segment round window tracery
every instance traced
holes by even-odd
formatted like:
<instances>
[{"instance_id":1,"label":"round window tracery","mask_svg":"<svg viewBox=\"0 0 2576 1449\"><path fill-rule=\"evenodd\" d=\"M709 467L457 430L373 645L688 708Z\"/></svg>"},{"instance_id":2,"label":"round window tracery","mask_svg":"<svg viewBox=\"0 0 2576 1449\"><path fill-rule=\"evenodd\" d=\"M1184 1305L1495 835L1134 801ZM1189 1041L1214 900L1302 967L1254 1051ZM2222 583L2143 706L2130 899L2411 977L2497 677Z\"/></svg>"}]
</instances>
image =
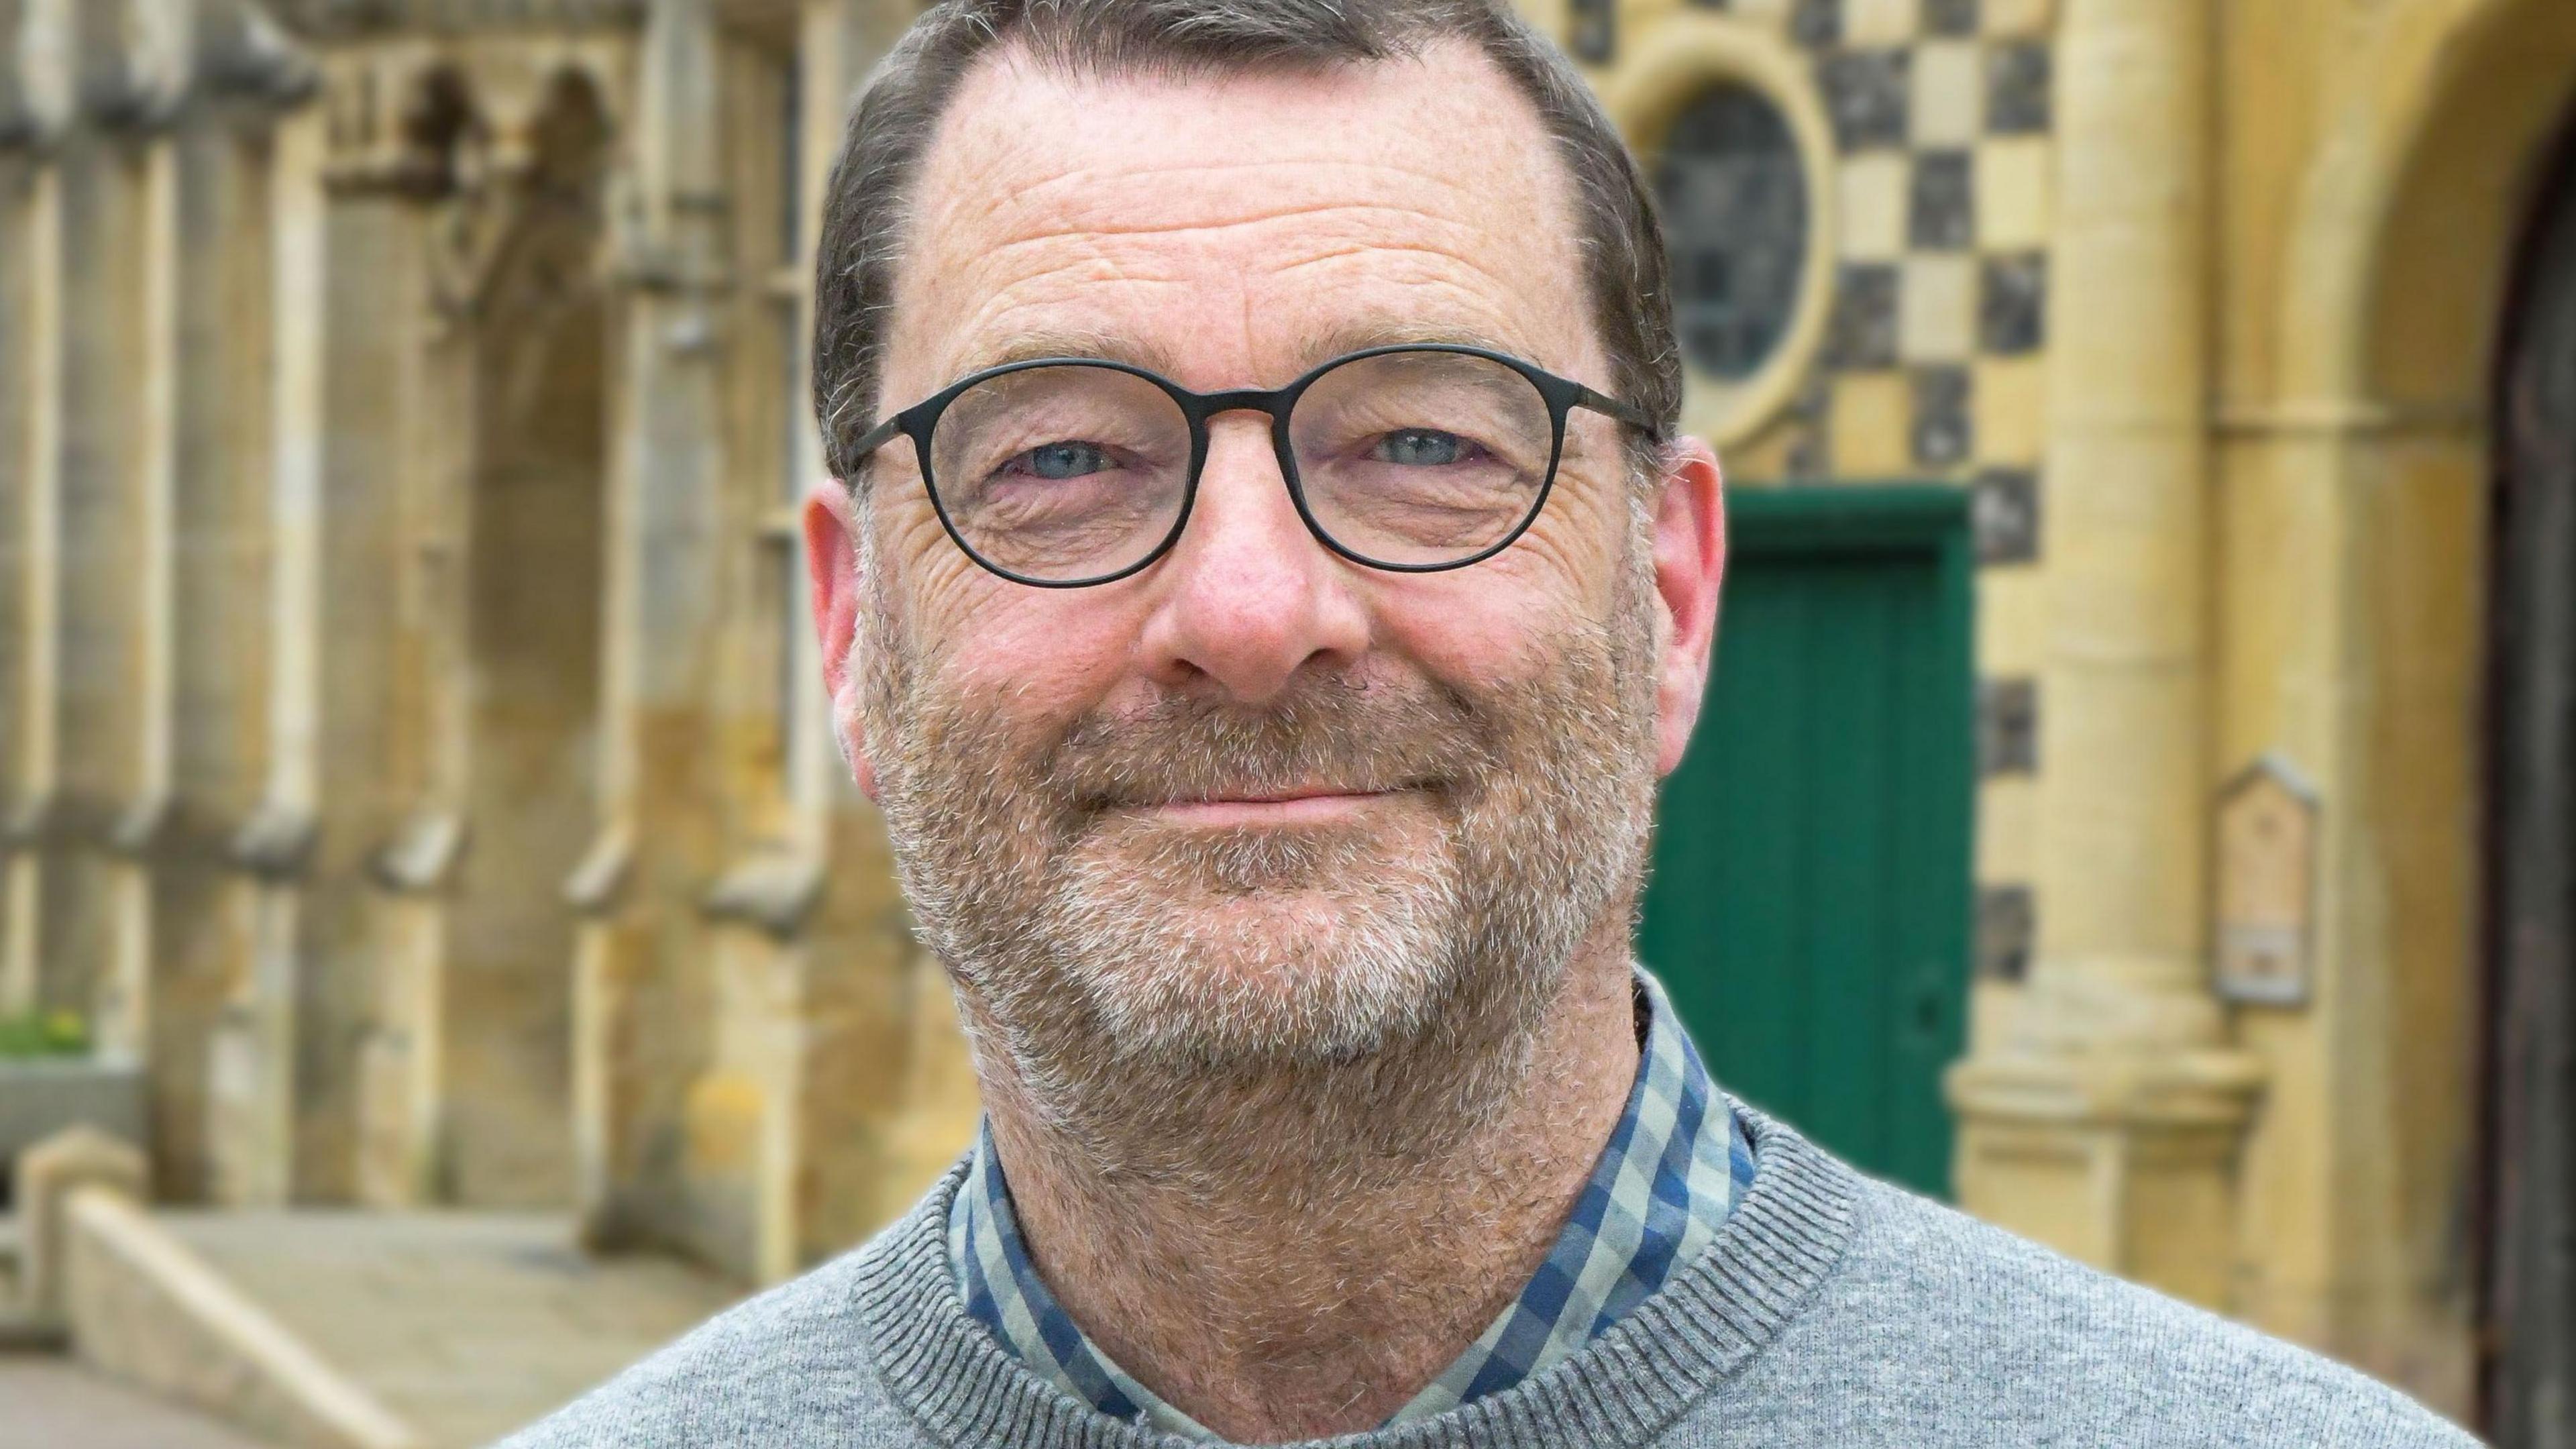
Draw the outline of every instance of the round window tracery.
<instances>
[{"instance_id":1,"label":"round window tracery","mask_svg":"<svg viewBox=\"0 0 2576 1449\"><path fill-rule=\"evenodd\" d=\"M1722 81L1699 94L1676 114L1657 157L1653 179L1670 257L1675 321L1681 348L1694 369L1724 381L1741 382L1756 373L1787 337L1800 300L1812 221L1807 179L1796 140L1783 113L1764 95L1742 84Z\"/></svg>"}]
</instances>

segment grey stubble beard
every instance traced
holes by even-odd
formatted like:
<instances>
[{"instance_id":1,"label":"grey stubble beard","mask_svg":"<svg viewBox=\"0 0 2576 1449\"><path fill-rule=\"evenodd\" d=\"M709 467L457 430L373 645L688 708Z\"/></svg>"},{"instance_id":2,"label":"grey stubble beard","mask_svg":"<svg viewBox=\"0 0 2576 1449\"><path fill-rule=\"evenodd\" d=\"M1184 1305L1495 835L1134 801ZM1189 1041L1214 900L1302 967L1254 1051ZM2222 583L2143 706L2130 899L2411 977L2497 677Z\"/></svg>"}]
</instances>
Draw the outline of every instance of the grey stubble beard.
<instances>
[{"instance_id":1,"label":"grey stubble beard","mask_svg":"<svg viewBox=\"0 0 2576 1449\"><path fill-rule=\"evenodd\" d=\"M948 690L908 644L881 571L863 562L873 593L852 649L852 676L901 882L925 943L951 973L988 1092L1007 1092L1049 1144L1100 1185L1141 1181L1213 1201L1261 1184L1294 1209L1421 1172L1503 1116L1527 1086L1534 1052L1577 950L1612 917L1624 928L1641 880L1654 789L1651 580L1633 547L1609 619L1575 621L1545 643L1529 676L1467 683L1319 675L1257 711L1170 692L1139 713L1014 721L1003 699ZM1313 781L1398 791L1401 830L1178 831L1144 812L1159 800ZM1292 896L1302 907L1294 921L1263 917Z\"/></svg>"}]
</instances>

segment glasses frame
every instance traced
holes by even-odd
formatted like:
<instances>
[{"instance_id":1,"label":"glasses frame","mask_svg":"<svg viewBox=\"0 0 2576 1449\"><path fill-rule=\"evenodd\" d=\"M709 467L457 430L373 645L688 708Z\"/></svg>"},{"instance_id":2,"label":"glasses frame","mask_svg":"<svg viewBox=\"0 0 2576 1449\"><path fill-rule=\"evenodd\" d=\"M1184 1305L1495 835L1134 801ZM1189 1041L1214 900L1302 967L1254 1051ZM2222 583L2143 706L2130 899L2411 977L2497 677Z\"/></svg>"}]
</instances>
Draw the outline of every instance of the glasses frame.
<instances>
[{"instance_id":1,"label":"glasses frame","mask_svg":"<svg viewBox=\"0 0 2576 1449\"><path fill-rule=\"evenodd\" d=\"M1269 415L1274 452L1291 501L1310 534L1331 553L1362 566L1397 573L1431 573L1463 568L1490 558L1515 542L1536 521L1556 481L1570 412L1580 406L1661 438L1664 430L1640 408L1505 353L1465 344L1422 343L1378 345L1324 361L1281 388L1196 392L1146 368L1101 358L1049 357L1009 363L971 373L922 401L884 419L857 441L853 453L865 458L900 434L911 438L927 492L944 531L979 567L1013 582L1040 588L1081 588L1116 582L1151 566L1175 546L1192 513L1209 449L1209 420L1223 412L1254 411ZM1551 438L1547 472L1526 514L1500 540L1463 559L1437 563L1395 563L1368 557L1334 539L1313 514L1298 473L1289 420L1298 399L1322 377L1345 364L1397 353L1447 353L1477 358L1504 366L1527 381L1550 410ZM987 559L963 536L941 497L932 461L931 438L940 419L957 398L990 379L1037 367L1090 366L1127 374L1155 385L1179 407L1191 431L1191 452L1180 508L1168 532L1138 560L1107 573L1070 580L1043 579L1018 573Z\"/></svg>"}]
</instances>

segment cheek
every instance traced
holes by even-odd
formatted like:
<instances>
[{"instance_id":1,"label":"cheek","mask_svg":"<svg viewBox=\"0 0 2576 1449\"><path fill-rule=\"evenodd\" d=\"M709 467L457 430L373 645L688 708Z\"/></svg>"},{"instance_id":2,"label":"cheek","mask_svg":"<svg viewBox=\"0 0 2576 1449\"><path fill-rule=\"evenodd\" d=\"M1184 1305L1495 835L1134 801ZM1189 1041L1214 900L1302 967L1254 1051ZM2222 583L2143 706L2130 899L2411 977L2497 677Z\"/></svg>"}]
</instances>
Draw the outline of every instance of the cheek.
<instances>
[{"instance_id":1,"label":"cheek","mask_svg":"<svg viewBox=\"0 0 2576 1449\"><path fill-rule=\"evenodd\" d=\"M960 555L958 565L925 572L913 596L917 612L916 642L946 691L978 710L993 709L1018 718L1070 718L1100 704L1128 671L1142 621L1115 598L1085 597L1116 589L1041 590L990 575Z\"/></svg>"},{"instance_id":2,"label":"cheek","mask_svg":"<svg viewBox=\"0 0 2576 1449\"><path fill-rule=\"evenodd\" d=\"M1453 572L1416 575L1377 574L1368 581L1368 598L1380 636L1388 649L1414 661L1432 678L1491 683L1530 677L1556 659L1568 631L1584 623L1606 623L1620 606L1627 522L1622 498L1616 514L1596 490L1561 486L1530 530L1494 558Z\"/></svg>"},{"instance_id":3,"label":"cheek","mask_svg":"<svg viewBox=\"0 0 2576 1449\"><path fill-rule=\"evenodd\" d=\"M1562 628L1568 609L1578 606L1555 570L1512 569L1501 565L1522 546L1517 542L1510 551L1467 569L1441 574L1388 576L1371 590L1375 632L1387 651L1418 666L1430 679L1491 686L1526 677L1547 657L1547 639Z\"/></svg>"}]
</instances>

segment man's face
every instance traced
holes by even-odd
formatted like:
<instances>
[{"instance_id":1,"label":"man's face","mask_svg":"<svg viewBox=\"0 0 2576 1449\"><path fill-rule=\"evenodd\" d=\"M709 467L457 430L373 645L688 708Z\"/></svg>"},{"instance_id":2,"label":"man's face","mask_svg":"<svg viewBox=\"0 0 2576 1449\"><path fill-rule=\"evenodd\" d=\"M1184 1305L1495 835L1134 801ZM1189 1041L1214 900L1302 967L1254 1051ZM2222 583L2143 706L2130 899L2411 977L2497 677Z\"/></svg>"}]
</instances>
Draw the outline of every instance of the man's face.
<instances>
[{"instance_id":1,"label":"man's face","mask_svg":"<svg viewBox=\"0 0 2576 1449\"><path fill-rule=\"evenodd\" d=\"M1198 1071L1313 1069L1542 1010L1575 948L1606 929L1623 938L1659 767L1671 768L1696 710L1718 563L1713 464L1685 448L1685 487L1632 477L1615 422L1575 411L1555 489L1531 529L1493 559L1447 573L1393 574L1336 558L1300 522L1257 412L1218 415L1194 511L1172 552L1130 579L1074 590L1035 589L983 571L942 533L908 444L881 450L864 505L826 496L809 514L821 620L846 742L886 812L909 895L929 937L1029 1073L1055 1081L1153 1060ZM923 163L895 294L881 408L901 408L974 370L1033 355L1091 355L1140 364L1198 391L1278 386L1331 356L1384 339L1478 342L1609 391L1610 373L1591 326L1569 184L1537 117L1490 64L1462 45L1404 61L1299 76L1097 79L1055 74L1004 49L967 78Z\"/></svg>"}]
</instances>

